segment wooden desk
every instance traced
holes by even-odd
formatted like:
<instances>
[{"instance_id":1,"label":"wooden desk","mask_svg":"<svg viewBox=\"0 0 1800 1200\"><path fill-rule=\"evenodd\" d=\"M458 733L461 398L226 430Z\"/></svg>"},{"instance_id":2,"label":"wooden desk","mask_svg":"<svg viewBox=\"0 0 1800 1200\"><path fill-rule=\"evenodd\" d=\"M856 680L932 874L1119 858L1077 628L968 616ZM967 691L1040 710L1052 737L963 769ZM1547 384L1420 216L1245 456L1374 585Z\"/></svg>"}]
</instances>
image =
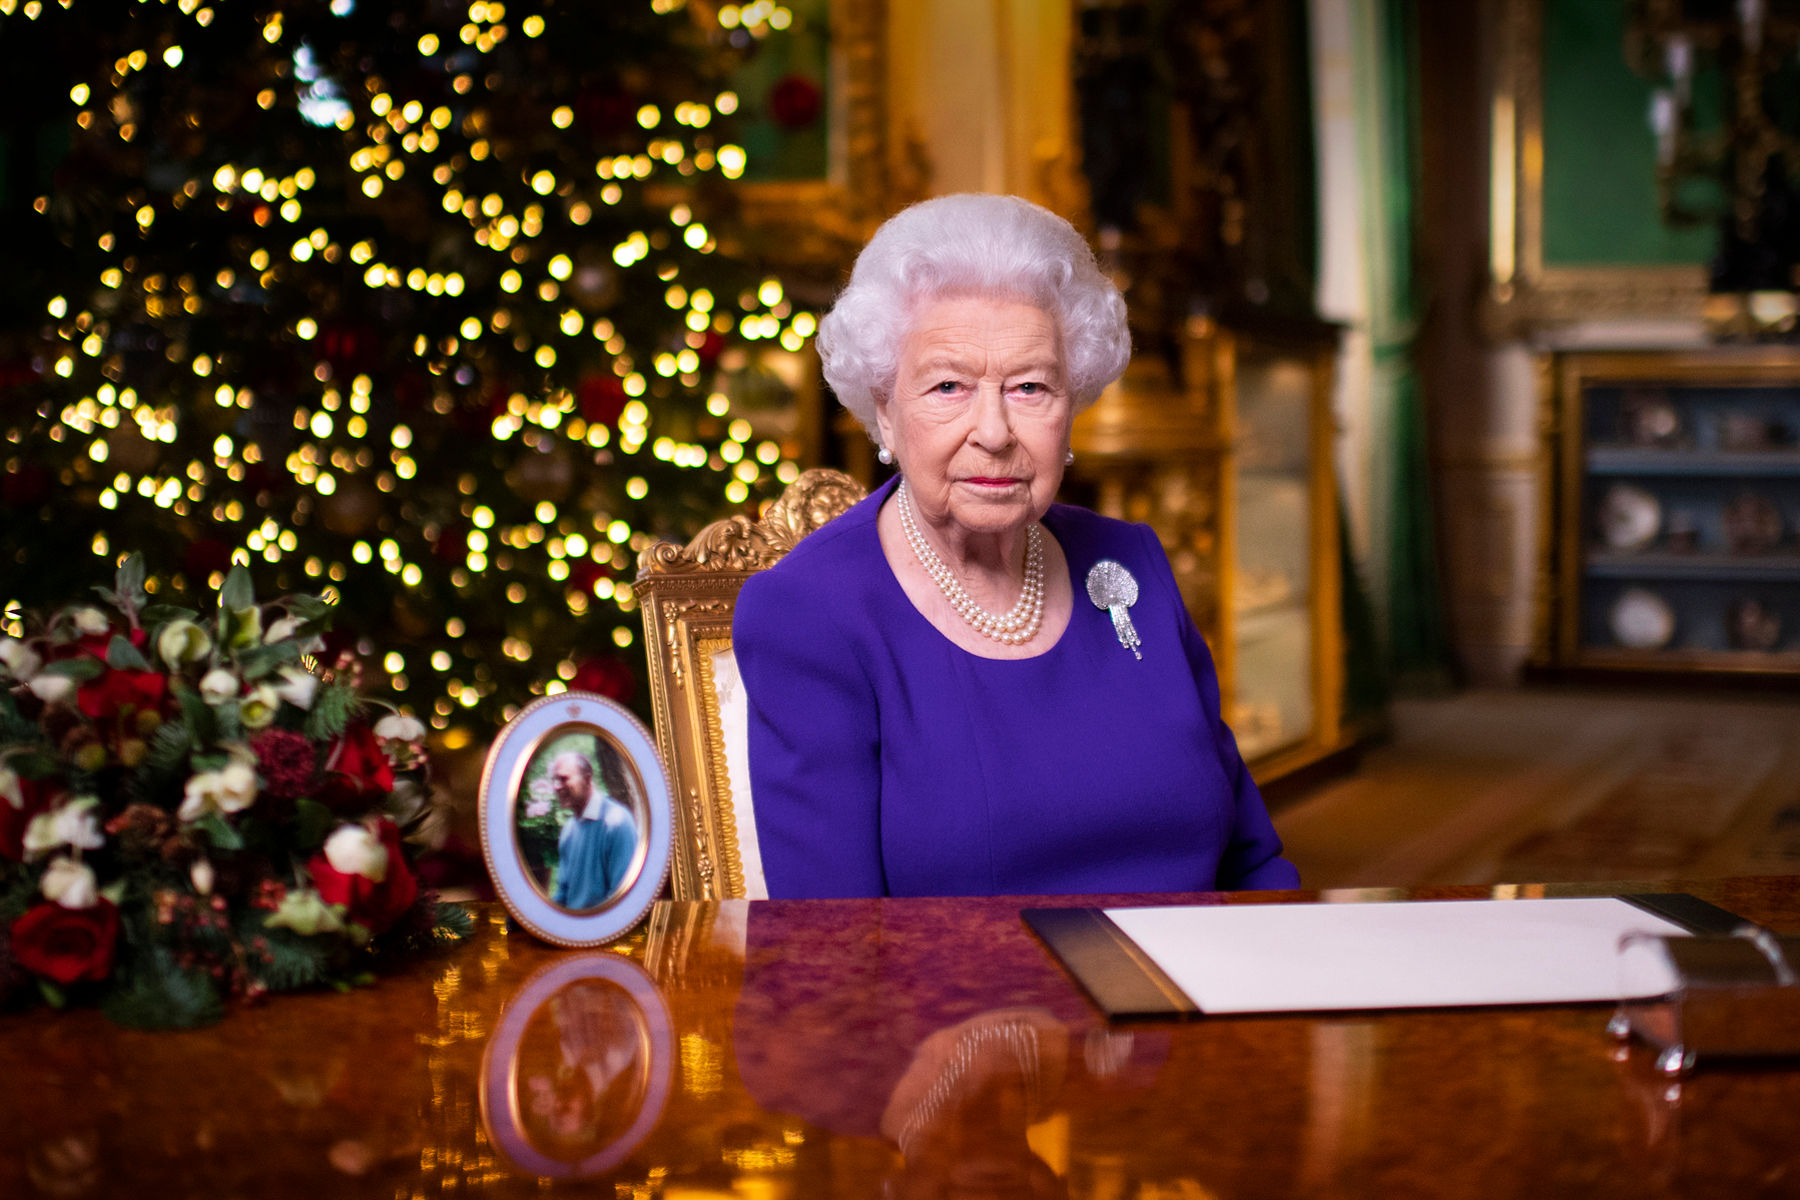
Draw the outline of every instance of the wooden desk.
<instances>
[{"instance_id":1,"label":"wooden desk","mask_svg":"<svg viewBox=\"0 0 1800 1200\"><path fill-rule=\"evenodd\" d=\"M1129 1200L1199 1197L1800 1196L1800 1068L1701 1072L1671 1095L1641 1049L1620 1061L1606 1032L1604 1005L1318 1017L1219 1018L1108 1028L1017 917L1017 899L669 904L619 951L561 952L507 929L496 910L482 910L474 943L353 994L292 996L234 1012L216 1028L178 1035L116 1031L92 1011L0 1017L0 1196L538 1196L547 1187L517 1162L554 1174L577 1162L600 1171L579 1194L614 1196L1064 1195ZM1784 930L1800 929L1800 883L1790 878L1669 884ZM1526 895L1596 894L1604 887L1525 888ZM1480 897L1481 889L1436 889L1411 898ZM1393 899L1397 892L1356 892L1326 899ZM1230 904L1306 897L1222 896Z\"/></svg>"}]
</instances>

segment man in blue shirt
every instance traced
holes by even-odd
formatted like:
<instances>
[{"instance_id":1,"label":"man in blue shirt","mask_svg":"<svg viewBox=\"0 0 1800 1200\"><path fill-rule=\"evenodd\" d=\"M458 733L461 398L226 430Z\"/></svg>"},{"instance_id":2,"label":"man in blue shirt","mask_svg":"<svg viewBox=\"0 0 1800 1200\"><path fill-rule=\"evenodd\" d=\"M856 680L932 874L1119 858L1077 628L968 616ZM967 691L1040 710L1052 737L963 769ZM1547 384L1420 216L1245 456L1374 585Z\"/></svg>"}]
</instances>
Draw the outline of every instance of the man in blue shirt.
<instances>
[{"instance_id":1,"label":"man in blue shirt","mask_svg":"<svg viewBox=\"0 0 1800 1200\"><path fill-rule=\"evenodd\" d=\"M551 766L550 776L558 803L575 815L563 825L559 838L559 860L552 902L579 911L601 904L622 887L635 855L638 834L630 809L608 794L604 785L596 786L593 762L585 755L574 751L559 754Z\"/></svg>"}]
</instances>

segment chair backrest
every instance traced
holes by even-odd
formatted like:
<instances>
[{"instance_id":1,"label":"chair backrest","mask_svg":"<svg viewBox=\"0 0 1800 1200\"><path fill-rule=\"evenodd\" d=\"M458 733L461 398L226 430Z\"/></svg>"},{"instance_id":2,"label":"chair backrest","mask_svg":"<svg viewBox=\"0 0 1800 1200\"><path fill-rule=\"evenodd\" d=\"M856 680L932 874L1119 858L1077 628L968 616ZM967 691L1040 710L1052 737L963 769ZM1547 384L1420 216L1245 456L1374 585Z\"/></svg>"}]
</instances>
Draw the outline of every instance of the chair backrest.
<instances>
[{"instance_id":1,"label":"chair backrest","mask_svg":"<svg viewBox=\"0 0 1800 1200\"><path fill-rule=\"evenodd\" d=\"M779 561L802 537L848 509L867 494L860 484L841 472L817 468L801 474L756 522L741 514L707 526L685 547L660 542L641 553L635 590L642 606L656 741L670 775L678 819L670 884L675 899L765 898L767 894L756 836L746 752L746 705L731 643L733 615L739 590L750 575Z\"/></svg>"}]
</instances>

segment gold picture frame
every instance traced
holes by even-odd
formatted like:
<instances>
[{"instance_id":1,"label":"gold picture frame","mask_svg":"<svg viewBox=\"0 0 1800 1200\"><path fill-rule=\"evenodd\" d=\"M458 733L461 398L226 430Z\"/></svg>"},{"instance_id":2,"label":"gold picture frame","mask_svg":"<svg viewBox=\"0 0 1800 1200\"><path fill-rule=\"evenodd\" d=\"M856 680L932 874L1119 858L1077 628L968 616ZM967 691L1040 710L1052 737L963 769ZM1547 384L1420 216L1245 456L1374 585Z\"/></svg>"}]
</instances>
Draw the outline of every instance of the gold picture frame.
<instances>
[{"instance_id":1,"label":"gold picture frame","mask_svg":"<svg viewBox=\"0 0 1800 1200\"><path fill-rule=\"evenodd\" d=\"M1490 217L1489 288L1484 300L1484 323L1498 336L1520 336L1538 328L1587 320L1641 317L1701 319L1709 283L1704 265L1548 264L1544 254L1544 184L1545 180L1543 58L1545 0L1501 0L1491 110Z\"/></svg>"},{"instance_id":2,"label":"gold picture frame","mask_svg":"<svg viewBox=\"0 0 1800 1200\"><path fill-rule=\"evenodd\" d=\"M887 0L830 0L830 98L828 104L828 166L824 178L774 182L743 182L736 189L745 222L754 232L758 254L773 267L832 277L849 264L880 222L917 194L896 185L896 174L888 156L888 103Z\"/></svg>"}]
</instances>

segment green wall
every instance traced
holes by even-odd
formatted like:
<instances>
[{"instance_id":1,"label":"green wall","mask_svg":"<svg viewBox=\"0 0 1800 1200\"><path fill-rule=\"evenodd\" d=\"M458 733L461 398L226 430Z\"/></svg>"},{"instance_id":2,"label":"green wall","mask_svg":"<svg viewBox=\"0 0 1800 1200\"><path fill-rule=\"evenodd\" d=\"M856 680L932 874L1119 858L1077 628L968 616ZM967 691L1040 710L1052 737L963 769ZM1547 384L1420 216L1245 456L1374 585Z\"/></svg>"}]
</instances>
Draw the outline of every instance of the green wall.
<instances>
[{"instance_id":1,"label":"green wall","mask_svg":"<svg viewBox=\"0 0 1800 1200\"><path fill-rule=\"evenodd\" d=\"M1544 129L1543 252L1545 266L1592 264L1652 265L1701 263L1711 258L1717 236L1713 227L1672 228L1658 214L1655 186L1655 143L1647 123L1652 83L1631 70L1623 54L1625 0L1543 0L1543 125ZM1695 80L1695 102L1709 104L1696 115L1701 126L1717 125L1719 80L1708 71Z\"/></svg>"}]
</instances>

